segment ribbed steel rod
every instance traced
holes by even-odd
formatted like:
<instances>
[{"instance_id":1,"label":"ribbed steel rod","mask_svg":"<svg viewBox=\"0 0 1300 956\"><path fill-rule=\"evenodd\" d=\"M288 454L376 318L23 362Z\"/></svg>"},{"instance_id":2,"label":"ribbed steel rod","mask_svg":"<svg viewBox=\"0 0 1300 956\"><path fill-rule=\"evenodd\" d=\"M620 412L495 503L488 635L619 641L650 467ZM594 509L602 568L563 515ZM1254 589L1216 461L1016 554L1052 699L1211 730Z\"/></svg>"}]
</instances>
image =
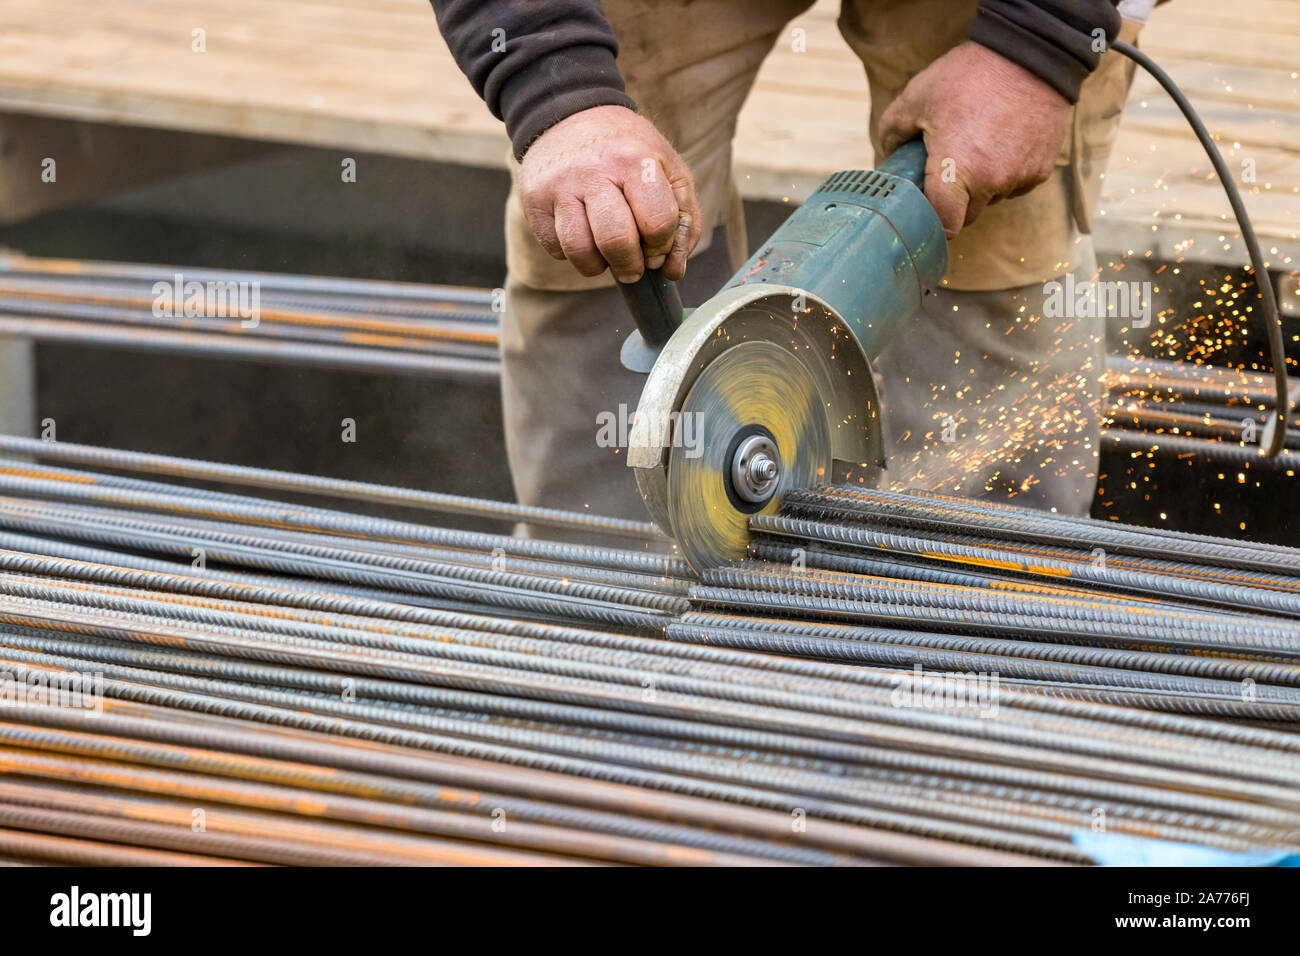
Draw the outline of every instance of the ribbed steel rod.
<instances>
[{"instance_id":1,"label":"ribbed steel rod","mask_svg":"<svg viewBox=\"0 0 1300 956\"><path fill-rule=\"evenodd\" d=\"M562 801L613 807L627 805L630 816L579 810L576 817L590 823L612 818L637 827L637 815L648 813L647 832L664 831L653 822L659 814L708 821L719 830L754 834L774 841L769 853L782 853L781 843L815 847L831 841L900 861L957 865L1033 865L1042 861L1032 857L820 820L811 821L809 829L793 831L786 816L741 805L721 805L697 798L643 791L637 805L627 801L636 791L597 782L581 782L581 788L557 778L561 786L550 788ZM363 794L401 805L427 806L481 814L489 809L528 817L529 807L555 807L565 814L564 804L547 805L507 795L479 792L459 786L424 785L402 777L383 777L249 757L232 759L219 755L163 746L78 747L73 737L64 746L28 751L0 748L0 758L15 768L31 769L33 758L42 768L66 759L55 755L62 749L73 753L86 748L97 754L111 753L116 761L129 761L114 781L118 786L139 784L151 772L141 767L202 767L204 775L220 776L225 787L231 778L257 783L264 780L314 788L322 793ZM434 764L425 759L418 779L475 779L471 764L465 764L468 775L446 762ZM510 783L533 788L549 777L527 769L509 772ZM797 847L785 855L809 859L818 851L804 852ZM102 773L113 773L112 766L99 761L90 765ZM155 772L173 782L183 777L166 769Z\"/></svg>"},{"instance_id":2,"label":"ribbed steel rod","mask_svg":"<svg viewBox=\"0 0 1300 956\"><path fill-rule=\"evenodd\" d=\"M686 605L679 588L668 589L646 576L630 584L608 584L588 581L581 575L533 574L523 563L510 569L503 555L480 555L477 561L425 559L426 551L413 549L404 553L389 549L367 548L350 538L301 535L268 529L261 530L204 521L185 522L118 511L17 503L0 497L0 506L7 515L39 515L48 528L79 526L83 532L96 525L132 529L140 549L155 541L174 554L191 554L200 548L213 560L240 563L236 555L280 553L295 560L320 563L322 577L329 566L367 567L391 571L391 589L402 590L401 583L417 575L426 583L436 579L467 581L491 587L560 595L659 610L681 610ZM118 537L118 544L131 540Z\"/></svg>"},{"instance_id":3,"label":"ribbed steel rod","mask_svg":"<svg viewBox=\"0 0 1300 956\"><path fill-rule=\"evenodd\" d=\"M11 320L78 328L101 327L107 334L121 330L129 333L154 330L165 336L208 336L251 345L299 343L308 348L336 349L340 355L355 352L463 359L486 365L497 363L494 336L475 329L418 321L355 319L346 324L341 315L326 313L318 315L262 307L257 325L247 328L238 315L227 317L214 316L176 317L154 315L146 306L141 310L83 303L33 301L9 294L0 286L0 315Z\"/></svg>"},{"instance_id":4,"label":"ribbed steel rod","mask_svg":"<svg viewBox=\"0 0 1300 956\"><path fill-rule=\"evenodd\" d=\"M524 693L540 678L543 686L558 684L596 696L608 705L683 713L731 714L733 719L750 720L761 714L776 727L794 730L813 728L852 740L910 742L960 750L976 744L952 736L978 728L980 722L966 715L824 698L803 701L785 692L715 683L663 673L585 666L568 677L557 676L570 668L555 660L540 670L512 677L503 667L509 658L492 654L502 662L495 666L440 662L432 671L413 654L388 652L380 659L351 648L346 654L313 646L319 642L280 638L264 651L232 634L184 631L173 626L131 624L132 631L107 622L120 619L125 625L131 616L103 614L92 616L68 608L54 615L37 603L0 599L0 617L22 626L43 620L41 626L128 640L164 641L169 635L185 636L186 645L209 650L227 649L262 659L287 661L309 653L314 665L356 673L444 681L458 671L481 681L494 675L508 680L513 693ZM1026 744L1039 746L1049 741L1059 750L1076 754L1063 762L1064 753L1037 751L1033 760L1066 768L1079 765L1083 754L1097 755L1086 759L1105 761L1109 772L1131 778L1132 773L1105 759L1127 756L1148 762L1155 758L1172 769L1146 768L1152 779L1198 771L1223 774L1222 760L1188 752L1150 754L1147 748L1099 738L1085 740L1039 728L1022 730L999 720L980 728L983 735L993 734L1000 742L982 741L977 747L988 754L1013 754ZM1232 790L1246 785L1244 779L1300 781L1300 769L1255 764L1231 768L1245 777L1240 784L1219 778L1213 786ZM651 708L636 690L650 680L659 685ZM603 675L614 684L603 692L596 683ZM792 703L812 710L785 710ZM618 688L631 683L633 694ZM3 608L14 604L15 613Z\"/></svg>"},{"instance_id":5,"label":"ribbed steel rod","mask_svg":"<svg viewBox=\"0 0 1300 956\"><path fill-rule=\"evenodd\" d=\"M1185 560L1234 568L1251 568L1267 572L1300 575L1300 553L1223 539L1172 537L1129 526L1099 523L1084 527L1024 510L999 514L969 508L951 509L946 515L941 508L929 503L903 501L855 487L841 486L810 492L795 492L785 499L786 514L797 513L804 508L823 514L840 514L851 520L858 514L876 521L891 517L911 526L933 531L982 530L1015 540L1074 547L1089 551L1099 548L1137 556Z\"/></svg>"},{"instance_id":6,"label":"ribbed steel rod","mask_svg":"<svg viewBox=\"0 0 1300 956\"><path fill-rule=\"evenodd\" d=\"M1210 549L1222 548L1246 550L1253 554L1275 555L1292 562L1300 555L1295 548L1261 542L1246 541L1174 530L1169 528L1126 525L1114 521L1050 511L1043 511L997 500L975 500L926 490L911 490L905 493L857 486L834 486L820 490L836 497L838 504L847 498L865 499L887 503L892 502L904 507L922 509L933 515L963 521L969 516L1005 523L1020 520L1053 528L1058 536L1065 533L1062 529L1075 528L1085 532L1133 534L1140 544L1150 538L1167 539L1180 546L1203 545ZM1059 547L1064 543L1058 540L1049 542ZM1283 569L1272 569L1280 574Z\"/></svg>"},{"instance_id":7,"label":"ribbed steel rod","mask_svg":"<svg viewBox=\"0 0 1300 956\"><path fill-rule=\"evenodd\" d=\"M1204 460L1290 470L1300 468L1300 451L1285 451L1271 459L1264 458L1255 444L1230 443L1180 435L1155 434L1112 428L1102 429L1102 447L1135 453L1155 453L1190 454Z\"/></svg>"},{"instance_id":8,"label":"ribbed steel rod","mask_svg":"<svg viewBox=\"0 0 1300 956\"><path fill-rule=\"evenodd\" d=\"M331 613L327 619L310 612L242 603L203 601L173 597L161 593L126 590L102 591L73 583L53 589L40 578L17 577L5 589L8 593L38 600L54 600L136 614L149 612L175 622L197 622L273 633L331 639L358 646L384 647L409 653L449 653L448 643L505 650L661 671L670 658L687 658L693 661L688 672L673 664L674 672L734 683L752 684L767 683L808 693L828 693L838 697L862 693L825 680L793 682L790 677L764 677L761 672L788 673L792 663L769 658L591 631L539 626L481 630L485 619L451 615L428 618L453 629L406 625L396 629L380 622ZM867 676L859 667L848 671L832 670L827 677ZM433 638L433 644L411 639L419 637ZM355 632L339 629L353 626L361 629ZM804 664L804 672L816 665Z\"/></svg>"},{"instance_id":9,"label":"ribbed steel rod","mask_svg":"<svg viewBox=\"0 0 1300 956\"><path fill-rule=\"evenodd\" d=\"M312 700L339 706L342 681L317 672L260 665L237 665L177 652L137 652L130 648L88 644L9 632L4 641L9 646L2 656L36 665L79 671L90 660L108 677L184 690L262 701L274 700L274 691L229 684L231 678L266 685L295 686L312 692ZM802 737L745 730L697 721L683 722L584 708L453 692L378 681L353 680L356 698L388 699L456 707L460 712L493 713L536 721L532 726L560 727L566 724L619 729L642 735L654 735L870 764L877 761L873 749ZM1297 815L1154 788L1111 784L1094 779L986 764L975 767L967 762L926 757L923 766L932 774L944 765L950 773L1024 786L1106 795L1108 799L1138 800L1150 804L1296 824ZM172 673L102 663L105 659L126 661L152 668L164 668ZM406 717L370 710L382 723ZM187 677L182 674L218 674L222 680ZM14 649L16 643L41 650L42 654ZM894 772L875 770L872 775L893 776ZM305 709L315 709L310 700Z\"/></svg>"},{"instance_id":10,"label":"ribbed steel rod","mask_svg":"<svg viewBox=\"0 0 1300 956\"><path fill-rule=\"evenodd\" d=\"M991 802L982 807L937 805L926 805L917 793L899 785L853 780L812 767L795 770L774 765L760 766L751 760L723 762L708 754L694 755L685 748L668 753L623 742L601 741L582 736L570 736L563 740L551 733L548 746L542 743L548 735L520 730L514 732L515 746L527 746L523 741L537 738L538 742L528 748L600 761L603 752L616 750L624 755L615 761L621 765L642 766L706 779L710 778L838 800L872 811L872 807L890 816L880 818L900 822L902 818L891 816L895 809L920 817L934 817L979 826L997 822L1011 830L1021 830L1047 837L1066 837L1070 831L1059 823L1038 819L1015 820L1004 816L1008 809ZM388 734L371 724L375 738L420 746L424 733ZM477 724L467 735L484 739L511 740L509 732L493 734L490 727ZM349 717L344 726L366 727L368 721ZM292 718L293 726L312 727L304 715ZM268 709L251 706L240 712L245 715ZM202 708L202 695L186 695ZM154 699L145 691L139 699ZM301 711L301 703L291 703L296 710ZM321 720L317 726L328 726L330 722ZM251 691L238 691L244 697Z\"/></svg>"},{"instance_id":11,"label":"ribbed steel rod","mask_svg":"<svg viewBox=\"0 0 1300 956\"><path fill-rule=\"evenodd\" d=\"M386 619L487 629L509 633L572 637L599 643L636 641L643 649L668 647L702 660L729 660L739 652L687 645L669 645L588 631L567 631L550 626L515 622L381 603L369 600L249 586L240 587L180 575L114 569L77 562L0 552L0 565L13 569L70 575L78 579L113 581L125 584L148 584L176 592L286 603L300 608L344 611L350 613L377 614ZM827 677L883 687L892 686L892 677L861 668L837 668L815 662L749 655L750 664L779 672L823 678ZM1266 735L1243 728L1225 728L1199 723L1185 725L1163 721L1154 724L1170 731L1203 733L1212 730L1238 737L1253 733L1266 746L1287 748L1288 736ZM1107 716L1144 723L1153 720L1154 716L1121 712ZM1075 708L1065 702L1052 702L1052 708L1062 713L1078 708L1081 717L1091 714L1087 705ZM1019 696L1014 703L1037 709L1046 705L1040 698Z\"/></svg>"},{"instance_id":12,"label":"ribbed steel rod","mask_svg":"<svg viewBox=\"0 0 1300 956\"><path fill-rule=\"evenodd\" d=\"M1146 671L1238 681L1300 686L1300 665L1255 661L1238 658L1178 655L1143 649L1137 650L998 638L887 627L865 627L833 622L772 619L753 619L741 628L734 617L693 612L670 624L667 636L675 640L692 640L690 628L707 627L712 646L733 646L732 639L747 642L742 645L757 650L769 635L780 635L799 644L772 644L771 652L846 661L869 661L874 653L897 654L897 648L924 649L970 655L972 661L1005 656L1030 661L1053 662L1132 673L1133 681L1142 681L1141 673ZM891 651L878 651L876 645L892 645Z\"/></svg>"},{"instance_id":13,"label":"ribbed steel rod","mask_svg":"<svg viewBox=\"0 0 1300 956\"><path fill-rule=\"evenodd\" d=\"M962 586L933 584L814 569L799 571L759 563L709 569L702 577L703 586L771 592L898 606L904 615L912 607L964 615L986 614L994 620L1013 619L1017 615L1060 621L1062 633L1069 633L1072 625L1110 624L1118 635L1131 635L1135 626L1152 635L1163 634L1167 643L1184 646L1224 647L1240 653L1263 652L1282 658L1300 658L1300 624L1268 617L1247 618L1239 614L1218 614L1211 610L1196 608L1175 609L1128 602L1123 599L1035 593L1029 590L1008 592ZM1256 634L1242 636L1237 632L1247 621Z\"/></svg>"},{"instance_id":14,"label":"ribbed steel rod","mask_svg":"<svg viewBox=\"0 0 1300 956\"><path fill-rule=\"evenodd\" d=\"M798 636L787 632L771 633L676 623L669 628L669 639L707 642L723 646L844 661L903 667L921 667L972 674L996 674L1000 680L1010 678L1081 683L1153 693L1176 691L1243 702L1242 713L1257 713L1262 717L1300 721L1300 702L1293 695L1287 699L1259 684L1261 693L1246 698L1241 681L1158 677L1141 669L1054 661L1029 654L1000 654L939 649L908 641L908 632L898 632L889 640L846 639L816 634ZM1232 661L1223 661L1225 671L1231 669Z\"/></svg>"},{"instance_id":15,"label":"ribbed steel rod","mask_svg":"<svg viewBox=\"0 0 1300 956\"><path fill-rule=\"evenodd\" d=\"M60 482L50 497L100 502L120 508L150 509L207 520L359 537L364 539L468 549L491 554L512 555L683 578L695 577L681 558L668 555L516 537L475 533L277 503L261 499L231 500L188 499L183 496L152 495L124 489L83 488L79 492ZM2 476L6 487L36 489L38 480L9 475ZM26 506L52 508L51 504L36 502Z\"/></svg>"},{"instance_id":16,"label":"ribbed steel rod","mask_svg":"<svg viewBox=\"0 0 1300 956\"><path fill-rule=\"evenodd\" d=\"M209 856L150 849L116 843L70 838L4 828L0 828L0 853L6 858L68 866L127 866L150 867L183 866L252 866L263 865Z\"/></svg>"},{"instance_id":17,"label":"ribbed steel rod","mask_svg":"<svg viewBox=\"0 0 1300 956\"><path fill-rule=\"evenodd\" d=\"M454 578L368 567L335 559L293 557L271 549L213 544L207 548L208 559L258 569L318 577L350 584L401 590L437 598L449 598L484 609L497 608L533 613L554 620L583 620L646 633L658 633L669 612L580 596L557 595L515 587L507 582L466 583ZM204 545L203 539L136 530L131 532L100 529L83 521L47 518L42 521L22 518L0 504L0 525L28 530L57 529L84 540L145 548L176 556L189 556L196 545Z\"/></svg>"},{"instance_id":18,"label":"ribbed steel rod","mask_svg":"<svg viewBox=\"0 0 1300 956\"><path fill-rule=\"evenodd\" d=\"M1200 635L1137 624L1118 625L1107 622L1026 614L994 614L980 609L956 610L918 606L901 606L886 602L874 602L780 592L701 586L692 590L692 598L700 608L747 609L756 614L829 618L843 621L949 629L959 633L992 635L1057 642L1070 639L1107 646L1134 647L1143 645L1161 647L1170 651L1246 651L1260 642L1252 636L1239 644L1229 637L1217 641ZM1273 660L1274 650L1258 656Z\"/></svg>"},{"instance_id":19,"label":"ribbed steel rod","mask_svg":"<svg viewBox=\"0 0 1300 956\"><path fill-rule=\"evenodd\" d=\"M1249 807L1210 798L1181 796L1171 792L1131 786L1116 787L1094 780L1006 768L1008 772L1002 779L1023 784L1027 780L1037 783L1045 780L1055 788L1073 789L1081 793L1096 795L1100 790L1110 794L1111 806L1121 816L1140 817L1172 826L1197 827L1228 831L1234 829L1233 824L1182 814L1162 816L1127 803L1123 812L1113 800L1115 794L1159 805L1168 805L1173 797L1173 805L1189 811L1206 811L1239 816L1244 812L1246 817L1259 821L1259 826L1270 820L1292 830L1300 819L1297 815L1272 811L1253 812ZM202 692L253 700L270 701L276 699L274 693L217 682L197 682L192 684L172 678L163 680L167 686L186 686ZM358 713L359 707L343 708L337 700L331 701L325 694L313 694L305 707L301 701L286 700L284 705L299 710L310 709L321 704L327 704L338 712ZM918 788L934 786L933 779L923 785L919 779L898 780L898 773L871 772L871 778L905 783L914 796ZM1014 795L1015 800L1053 804L1058 802L1040 791L1017 789ZM404 724L402 714L381 714L375 719L372 708L368 718L408 726L419 724ZM164 678L159 675L151 675L130 669L123 669L131 672L123 675L152 683ZM124 688L127 695L133 699L150 699L132 694L129 686L114 681L110 686L110 692L116 694ZM934 773L944 761L926 757L925 766ZM1008 796L1000 788L986 790L988 798ZM991 779L997 779L992 767L980 766L980 772ZM970 772L969 764L963 767L960 761L947 761L960 772ZM963 803L959 796L948 798ZM870 754L864 754L864 759L870 760ZM1248 828L1257 824L1242 824Z\"/></svg>"},{"instance_id":20,"label":"ribbed steel rod","mask_svg":"<svg viewBox=\"0 0 1300 956\"><path fill-rule=\"evenodd\" d=\"M1046 580L1053 584L1081 584L1114 587L1162 598L1223 605L1234 611L1291 613L1296 597L1273 588L1221 583L1213 574L1198 575L1194 569L1185 574L1169 564L1154 564L1155 559L1141 559L1152 564L1134 571L1132 562L1115 564L1102 559L1082 560L1082 552L1067 554L1012 542L1005 544L995 539L952 533L945 534L891 526L887 523L838 523L824 516L819 519L760 515L750 518L756 532L788 538L800 538L854 549L897 554L919 560L957 563L964 570L970 565Z\"/></svg>"},{"instance_id":21,"label":"ribbed steel rod","mask_svg":"<svg viewBox=\"0 0 1300 956\"><path fill-rule=\"evenodd\" d=\"M109 294L84 290L35 289L0 279L0 312L28 310L50 315L82 319L102 319L162 327L206 328L253 336L328 334L329 341L346 342L357 336L366 336L366 344L392 343L391 347L416 348L437 348L455 344L471 346L484 355L495 354L498 336L490 324L482 321L458 322L454 320L349 314L335 310L318 311L302 308L287 308L273 301L260 300L255 323L252 316L209 314L198 308L193 315L171 314L154 309L156 298L132 292Z\"/></svg>"},{"instance_id":22,"label":"ribbed steel rod","mask_svg":"<svg viewBox=\"0 0 1300 956\"><path fill-rule=\"evenodd\" d=\"M516 571L521 571L684 594L689 585L680 561L664 567L672 574L627 571L572 562L548 561L529 555L512 555L467 549L370 541L359 538L310 532L292 532L276 527L276 536L281 539L370 550L386 555L403 554L446 562L478 566L486 565ZM53 482L48 485L26 487L44 487L51 493L69 485L83 488L99 486L173 498L182 494L187 498L243 504L250 500L246 496L122 476L65 468L15 459L0 458L0 475L31 482ZM159 522L166 520L174 527L208 528L230 531L230 523L191 518L164 518L156 515L152 520ZM50 497L68 497L76 501L81 495L61 495L54 493ZM118 560L125 556L118 552Z\"/></svg>"},{"instance_id":23,"label":"ribbed steel rod","mask_svg":"<svg viewBox=\"0 0 1300 956\"><path fill-rule=\"evenodd\" d=\"M150 285L158 281L172 281L176 272L182 271L185 279L199 282L240 280L255 281L264 289L295 290L317 295L343 294L442 302L462 302L488 307L493 299L490 290L457 286L235 270L227 270L122 262L66 259L11 255L0 257L0 269L6 275L25 275L38 276L45 280L91 280L134 281Z\"/></svg>"},{"instance_id":24,"label":"ribbed steel rod","mask_svg":"<svg viewBox=\"0 0 1300 956\"><path fill-rule=\"evenodd\" d=\"M194 832L187 821L185 825L158 823L0 802L0 825L40 831L67 836L117 842L190 853L209 853L238 860L307 866L448 865L504 865L527 866L550 865L583 865L581 860L516 851L504 851L426 840L427 846L418 849L404 847L395 841L364 840L354 833L317 827L314 833L302 827L284 828L281 837L246 832L230 833ZM319 842L307 842L308 834L314 835Z\"/></svg>"},{"instance_id":25,"label":"ribbed steel rod","mask_svg":"<svg viewBox=\"0 0 1300 956\"><path fill-rule=\"evenodd\" d=\"M181 353L204 358L242 359L270 364L306 365L315 368L331 368L375 374L399 374L482 383L494 382L501 375L498 361L385 349L265 339L241 339L220 334L149 329L0 313L0 335L32 339L36 341L121 348L151 352Z\"/></svg>"},{"instance_id":26,"label":"ribbed steel rod","mask_svg":"<svg viewBox=\"0 0 1300 956\"><path fill-rule=\"evenodd\" d=\"M1247 435L1261 435L1268 418L1257 414L1234 415L1231 408L1226 407L1219 413L1197 413L1177 405L1171 410L1132 403L1127 405L1110 404L1104 409L1103 417L1108 420L1107 433L1145 433L1153 442L1163 437L1182 437L1212 440L1242 447L1258 443L1253 440L1247 441ZM1293 452L1300 447L1300 429L1289 428L1285 440L1285 447Z\"/></svg>"},{"instance_id":27,"label":"ribbed steel rod","mask_svg":"<svg viewBox=\"0 0 1300 956\"><path fill-rule=\"evenodd\" d=\"M12 435L0 435L0 450L49 460L87 464L97 467L185 478L191 480L218 482L401 506L439 512L628 536L654 537L660 534L653 524L474 498L272 470L59 442L49 442Z\"/></svg>"},{"instance_id":28,"label":"ribbed steel rod","mask_svg":"<svg viewBox=\"0 0 1300 956\"><path fill-rule=\"evenodd\" d=\"M808 865L859 865L868 861L864 858L781 844L634 817L573 808L490 793L466 793L463 805L453 808L413 807L400 802L338 794L302 786L294 787L250 781L217 780L204 774L162 771L127 765L115 766L33 752L0 751L0 764L27 777L64 781L90 781L144 794L179 796L241 807L292 812L297 804L309 802L328 818L425 832L462 835L472 828L472 838L494 843L518 842L545 849L552 841L577 855L619 859L623 862L677 865L717 865L742 858ZM493 830L490 824L493 811L522 824L524 829ZM530 824L544 827L535 839L527 832ZM603 835L617 835L621 841L607 841ZM478 818L486 818L486 831Z\"/></svg>"},{"instance_id":29,"label":"ribbed steel rod","mask_svg":"<svg viewBox=\"0 0 1300 956\"><path fill-rule=\"evenodd\" d=\"M1276 396L1272 376L1217 366L1143 357L1109 355L1106 359L1106 383L1111 390L1135 390L1167 391L1182 394L1235 398L1247 404L1273 406Z\"/></svg>"},{"instance_id":30,"label":"ribbed steel rod","mask_svg":"<svg viewBox=\"0 0 1300 956\"><path fill-rule=\"evenodd\" d=\"M786 515L756 517L755 560L708 571L698 585L674 556L463 532L122 475L100 476L97 467L221 483L201 462L169 470L117 464L112 449L33 465L42 448L1 442L0 539L0 676L51 681L95 674L102 714L24 703L0 709L0 809L41 814L46 833L131 818L143 846L163 840L185 799L216 803L220 832L244 856L325 852L352 833L354 851L390 863L451 853L497 863L529 855L557 861L754 863L1086 861L1069 840L1102 807L1114 832L1233 850L1300 845L1300 735L1282 730L1300 722L1300 554L1289 549L1122 527L950 497L833 488L789 495ZM974 674L997 680L987 711L937 698ZM284 806L321 794L321 818L307 821ZM490 829L489 800L519 826L516 836ZM1088 561L1095 538L1105 538L1107 564ZM308 481L292 476L270 490L298 493ZM790 813L805 815L807 829L791 833ZM189 566L196 546L215 567ZM900 689L924 699L900 705Z\"/></svg>"},{"instance_id":31,"label":"ribbed steel rod","mask_svg":"<svg viewBox=\"0 0 1300 956\"><path fill-rule=\"evenodd\" d=\"M339 751L337 741L314 746L302 741L297 730L292 738L276 733L253 733L246 727L236 734L227 726L205 726L104 715L92 718L101 730L92 736L63 729L87 724L84 716L51 709L16 708L16 716L40 725L0 724L0 741L13 741L15 745L59 752L130 759L164 767L237 770L239 762L207 749L216 746L233 752L293 759L321 751L331 766L383 766L391 762L371 744L358 751ZM787 811L796 806L809 814L873 827L883 825L913 835L957 839L997 849L1007 849L1069 860L1081 860L1082 856L1065 842L996 830L992 827L971 826L828 801L817 796L784 794L659 774L660 786ZM612 779L653 779L609 763L605 770ZM549 766L564 766L565 759L553 757L540 762ZM419 776L426 776L437 769L429 765ZM302 773L295 768L293 780Z\"/></svg>"},{"instance_id":32,"label":"ribbed steel rod","mask_svg":"<svg viewBox=\"0 0 1300 956\"><path fill-rule=\"evenodd\" d=\"M850 547L842 547L759 536L749 545L752 556L794 567L796 545L806 566L868 574L878 573L903 579L981 587L1032 589L1041 593L1085 594L1097 591L1086 584L1053 583L1047 578L1001 566L982 570L954 566L936 559L872 551L865 553ZM1254 571L1238 571L1188 563L1117 555L1101 556L1076 549L1023 544L986 536L950 535L940 540L966 543L976 547L1013 551L1020 560L1042 560L1103 566L1146 576L1156 575L1202 581L1248 589L1252 605L1255 588L1300 595L1300 579ZM1185 607L1186 602L1174 600L1171 595L1147 595L1144 600L1172 607Z\"/></svg>"}]
</instances>

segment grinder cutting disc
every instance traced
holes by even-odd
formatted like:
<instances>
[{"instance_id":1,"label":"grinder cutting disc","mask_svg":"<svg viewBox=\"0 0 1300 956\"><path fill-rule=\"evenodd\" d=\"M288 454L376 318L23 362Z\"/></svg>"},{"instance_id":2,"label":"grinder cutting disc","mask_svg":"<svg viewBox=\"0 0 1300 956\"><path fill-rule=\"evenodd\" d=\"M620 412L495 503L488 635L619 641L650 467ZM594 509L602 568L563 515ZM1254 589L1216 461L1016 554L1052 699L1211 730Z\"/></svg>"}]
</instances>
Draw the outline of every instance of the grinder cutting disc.
<instances>
[{"instance_id":1,"label":"grinder cutting disc","mask_svg":"<svg viewBox=\"0 0 1300 956\"><path fill-rule=\"evenodd\" d=\"M681 440L674 441L667 462L667 499L672 529L688 562L698 570L744 556L750 535L747 527L750 514L775 512L786 489L811 487L831 481L833 460L826 405L805 363L791 352L769 341L745 341L721 352L698 376L681 407L677 428Z\"/></svg>"}]
</instances>

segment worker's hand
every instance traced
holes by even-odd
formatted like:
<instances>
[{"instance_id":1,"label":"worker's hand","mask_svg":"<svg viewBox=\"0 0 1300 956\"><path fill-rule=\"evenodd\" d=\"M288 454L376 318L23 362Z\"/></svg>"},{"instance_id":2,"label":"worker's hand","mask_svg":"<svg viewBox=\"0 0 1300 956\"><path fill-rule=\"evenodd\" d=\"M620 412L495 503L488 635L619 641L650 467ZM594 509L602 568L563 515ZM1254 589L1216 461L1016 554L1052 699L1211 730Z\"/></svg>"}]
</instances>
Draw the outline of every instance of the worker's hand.
<instances>
[{"instance_id":1,"label":"worker's hand","mask_svg":"<svg viewBox=\"0 0 1300 956\"><path fill-rule=\"evenodd\" d=\"M683 160L650 121L621 106L600 106L576 113L547 130L524 154L519 181L524 212L539 242L555 259L567 259L585 276L600 275L608 264L618 281L633 282L648 268L661 268L669 279L680 279L701 234L701 216L692 176Z\"/></svg>"},{"instance_id":2,"label":"worker's hand","mask_svg":"<svg viewBox=\"0 0 1300 956\"><path fill-rule=\"evenodd\" d=\"M936 210L950 239L975 220L988 204L1027 192L1050 177L1069 126L1071 104L1052 87L1015 63L974 42L964 42L915 75L882 116L881 145L887 155L920 132L924 134L928 155L924 192Z\"/></svg>"}]
</instances>

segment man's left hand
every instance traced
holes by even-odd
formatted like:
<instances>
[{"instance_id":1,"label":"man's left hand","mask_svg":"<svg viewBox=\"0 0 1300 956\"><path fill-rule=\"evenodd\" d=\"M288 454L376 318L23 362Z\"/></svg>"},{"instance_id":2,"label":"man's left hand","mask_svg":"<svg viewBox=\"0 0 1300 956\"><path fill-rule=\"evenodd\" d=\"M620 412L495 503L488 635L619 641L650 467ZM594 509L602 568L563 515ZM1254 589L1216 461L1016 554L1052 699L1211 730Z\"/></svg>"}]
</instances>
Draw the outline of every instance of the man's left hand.
<instances>
[{"instance_id":1,"label":"man's left hand","mask_svg":"<svg viewBox=\"0 0 1300 956\"><path fill-rule=\"evenodd\" d=\"M954 48L914 77L882 116L882 147L886 156L919 133L924 134L928 154L924 191L938 213L949 239L976 219L988 204L1027 192L1050 177L1069 126L1072 105L1045 81L987 48L969 41Z\"/></svg>"}]
</instances>

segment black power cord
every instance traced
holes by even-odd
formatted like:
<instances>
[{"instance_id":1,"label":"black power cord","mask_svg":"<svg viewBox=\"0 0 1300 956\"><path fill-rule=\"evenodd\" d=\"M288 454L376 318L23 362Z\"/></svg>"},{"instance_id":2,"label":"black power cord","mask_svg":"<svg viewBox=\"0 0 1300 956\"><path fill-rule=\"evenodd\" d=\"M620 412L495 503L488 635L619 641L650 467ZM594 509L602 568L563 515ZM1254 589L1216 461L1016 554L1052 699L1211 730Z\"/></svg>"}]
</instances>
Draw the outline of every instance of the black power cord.
<instances>
[{"instance_id":1,"label":"black power cord","mask_svg":"<svg viewBox=\"0 0 1300 956\"><path fill-rule=\"evenodd\" d=\"M1210 134L1186 97L1164 70L1142 51L1127 43L1116 41L1110 47L1132 60L1153 76L1171 97L1190 124L1209 157L1224 188L1247 247L1256 284L1261 296L1267 329L1269 350L1274 372L1276 396L1275 415L1270 418L1261 441L1267 440L1269 446L1261 453L1270 458L1277 456L1284 448L1286 433L1291 417L1285 349L1280 318L1271 279L1265 267L1259 245L1235 182Z\"/></svg>"}]
</instances>

